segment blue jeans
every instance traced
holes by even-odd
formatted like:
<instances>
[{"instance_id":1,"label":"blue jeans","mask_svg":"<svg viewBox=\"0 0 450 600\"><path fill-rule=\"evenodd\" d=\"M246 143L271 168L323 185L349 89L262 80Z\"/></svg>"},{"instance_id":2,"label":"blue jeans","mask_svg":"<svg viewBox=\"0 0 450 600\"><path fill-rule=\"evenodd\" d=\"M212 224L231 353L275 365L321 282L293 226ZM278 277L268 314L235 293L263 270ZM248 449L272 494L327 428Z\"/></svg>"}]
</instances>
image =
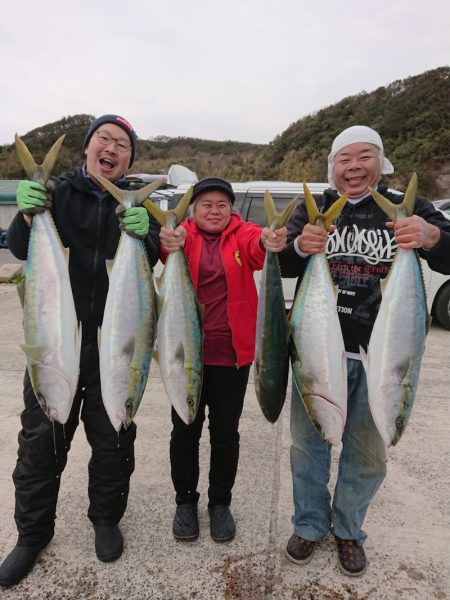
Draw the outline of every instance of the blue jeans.
<instances>
[{"instance_id":1,"label":"blue jeans","mask_svg":"<svg viewBox=\"0 0 450 600\"><path fill-rule=\"evenodd\" d=\"M332 504L328 486L330 471L331 445L323 439L310 420L295 384L292 385L291 430L292 442L290 455L293 486L294 514L292 518L295 534L311 541L317 541L330 531L339 538L355 540L357 544L363 544L367 536L361 528L370 502L375 495L386 475L386 447L374 424L368 403L366 378L363 365L360 360L347 359L348 383L348 398L347 419L343 435L337 480Z\"/></svg>"}]
</instances>

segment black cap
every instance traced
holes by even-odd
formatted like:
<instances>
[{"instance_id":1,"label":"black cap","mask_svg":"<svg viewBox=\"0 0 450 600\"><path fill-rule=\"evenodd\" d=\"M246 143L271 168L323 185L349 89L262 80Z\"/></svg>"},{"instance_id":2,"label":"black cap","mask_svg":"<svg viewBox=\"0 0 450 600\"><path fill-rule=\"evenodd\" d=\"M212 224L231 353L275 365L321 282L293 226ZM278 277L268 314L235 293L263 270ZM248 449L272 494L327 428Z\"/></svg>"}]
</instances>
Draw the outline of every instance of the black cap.
<instances>
[{"instance_id":1,"label":"black cap","mask_svg":"<svg viewBox=\"0 0 450 600\"><path fill-rule=\"evenodd\" d=\"M204 192L218 190L223 192L227 194L229 198L232 205L233 205L235 200L235 196L231 184L227 181L218 177L208 177L201 180L194 184L193 189L193 194L191 199L191 203L200 195L204 193Z\"/></svg>"},{"instance_id":2,"label":"black cap","mask_svg":"<svg viewBox=\"0 0 450 600\"><path fill-rule=\"evenodd\" d=\"M86 148L94 132L102 125L106 123L110 123L122 128L127 134L131 143L131 153L129 167L133 164L134 160L137 141L137 136L131 124L127 120L120 116L111 114L103 115L92 122L86 135L84 142L84 149Z\"/></svg>"}]
</instances>

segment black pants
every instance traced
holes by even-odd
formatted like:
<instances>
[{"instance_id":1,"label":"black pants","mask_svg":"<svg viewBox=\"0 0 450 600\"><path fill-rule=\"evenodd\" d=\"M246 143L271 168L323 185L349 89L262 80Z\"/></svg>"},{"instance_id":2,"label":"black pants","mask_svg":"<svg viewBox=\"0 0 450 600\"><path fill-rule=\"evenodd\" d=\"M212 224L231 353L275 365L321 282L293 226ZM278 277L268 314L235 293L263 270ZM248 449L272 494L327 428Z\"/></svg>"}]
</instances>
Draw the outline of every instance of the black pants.
<instances>
[{"instance_id":1,"label":"black pants","mask_svg":"<svg viewBox=\"0 0 450 600\"><path fill-rule=\"evenodd\" d=\"M130 478L134 468L134 443L137 428L133 422L126 431L122 428L118 434L111 424L103 405L101 394L97 342L83 343L81 352L79 384L67 423L63 426L56 422L52 424L42 410L34 394L27 371L24 380L24 400L25 408L21 415L22 429L19 434L18 458L13 477L16 493L15 518L19 536L19 545L32 545L51 538L53 534L56 514L56 507L61 475L66 465L68 452L81 414L87 438L92 450L88 468L89 474L89 504L88 517L95 524L120 521L126 509Z\"/></svg>"},{"instance_id":2,"label":"black pants","mask_svg":"<svg viewBox=\"0 0 450 600\"><path fill-rule=\"evenodd\" d=\"M239 434L238 430L249 374L250 366L240 368L215 366L204 366L202 392L197 416L192 424L186 425L172 408L172 419L173 427L170 444L171 473L176 495L176 504L190 503L197 504L199 497L197 490L199 475L199 443L205 418L205 408L208 404L208 412L211 448L208 495L208 506L219 505L229 505L231 501L231 493L237 471L239 456Z\"/></svg>"}]
</instances>

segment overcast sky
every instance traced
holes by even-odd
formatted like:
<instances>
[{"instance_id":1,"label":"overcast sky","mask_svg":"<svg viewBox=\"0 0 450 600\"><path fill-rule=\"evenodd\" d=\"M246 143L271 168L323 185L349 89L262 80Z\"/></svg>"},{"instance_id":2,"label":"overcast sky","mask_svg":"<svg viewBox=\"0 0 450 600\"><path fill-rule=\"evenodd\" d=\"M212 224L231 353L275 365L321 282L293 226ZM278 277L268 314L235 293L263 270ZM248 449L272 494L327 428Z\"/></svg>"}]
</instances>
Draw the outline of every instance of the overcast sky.
<instances>
[{"instance_id":1,"label":"overcast sky","mask_svg":"<svg viewBox=\"0 0 450 600\"><path fill-rule=\"evenodd\" d=\"M372 2L348 0L164 0L17 0L0 4L0 96L3 109L0 114L0 144L12 144L15 131L20 135L66 116L84 113L96 116L110 112L120 114L130 120L141 139L161 135L267 143L297 120L342 99L450 63L450 2L446 0L379 0Z\"/></svg>"}]
</instances>

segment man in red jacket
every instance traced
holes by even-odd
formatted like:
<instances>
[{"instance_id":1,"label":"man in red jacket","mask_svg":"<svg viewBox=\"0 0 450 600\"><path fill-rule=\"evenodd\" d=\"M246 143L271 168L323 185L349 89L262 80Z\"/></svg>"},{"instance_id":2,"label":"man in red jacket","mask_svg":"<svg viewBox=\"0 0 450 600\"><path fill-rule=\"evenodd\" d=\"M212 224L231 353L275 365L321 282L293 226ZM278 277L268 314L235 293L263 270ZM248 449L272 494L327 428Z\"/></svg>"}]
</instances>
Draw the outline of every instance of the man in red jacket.
<instances>
[{"instance_id":1,"label":"man in red jacket","mask_svg":"<svg viewBox=\"0 0 450 600\"><path fill-rule=\"evenodd\" d=\"M211 451L208 492L211 536L216 543L231 540L235 535L235 523L229 508L239 459L239 435L238 428L251 364L254 358L257 303L257 294L253 276L254 271L262 269L266 251L279 252L286 246L286 228L273 231L243 220L232 208L235 198L232 187L227 181L216 177L208 177L194 184L190 216L175 231L162 226L160 234L162 252L171 253L183 246L199 302L205 306L203 325L203 381L201 398L197 416L192 424L186 425L172 408L172 430L170 446L171 473L176 495L177 506L173 524L174 538L184 541L194 541L200 533L197 515L199 467L199 445L207 404L209 422Z\"/></svg>"}]
</instances>

